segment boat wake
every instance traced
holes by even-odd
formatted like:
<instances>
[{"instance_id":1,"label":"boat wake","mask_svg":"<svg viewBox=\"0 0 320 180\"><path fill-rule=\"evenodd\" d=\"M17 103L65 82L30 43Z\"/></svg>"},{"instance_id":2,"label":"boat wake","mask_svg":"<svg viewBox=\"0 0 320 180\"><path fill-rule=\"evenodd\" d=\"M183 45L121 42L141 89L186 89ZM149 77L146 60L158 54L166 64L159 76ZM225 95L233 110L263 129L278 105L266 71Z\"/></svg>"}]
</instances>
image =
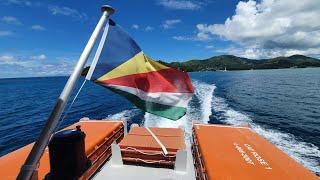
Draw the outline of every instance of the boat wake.
<instances>
[{"instance_id":1,"label":"boat wake","mask_svg":"<svg viewBox=\"0 0 320 180\"><path fill-rule=\"evenodd\" d=\"M138 109L131 109L129 110L125 110L118 113L107 116L106 119L114 120L118 120L120 119L130 121L132 118L133 117L139 113L140 113L140 110Z\"/></svg>"},{"instance_id":2,"label":"boat wake","mask_svg":"<svg viewBox=\"0 0 320 180\"><path fill-rule=\"evenodd\" d=\"M144 126L149 127L183 127L185 130L185 136L188 141L187 140L188 143L190 139L192 134L192 120L196 120L200 121L204 123L208 123L211 113L213 92L214 92L215 87L216 86L207 84L197 81L193 81L193 85L195 90L195 94L188 104L188 109L186 115L177 121L173 121L165 118L159 118L159 117L149 113L145 113L144 118ZM199 109L200 106L200 111Z\"/></svg>"},{"instance_id":3,"label":"boat wake","mask_svg":"<svg viewBox=\"0 0 320 180\"><path fill-rule=\"evenodd\" d=\"M190 142L192 131L192 121L197 120L203 123L218 123L235 125L249 124L256 132L264 137L309 169L318 174L320 174L320 168L319 164L320 150L315 145L297 140L293 135L278 131L279 130L268 129L253 122L249 115L238 111L229 106L226 99L219 97L214 94L216 87L214 84L209 84L195 80L193 80L194 90L195 88L195 94L189 103L187 114L178 121L174 121L164 118L159 117L149 113L144 113L143 119L140 123L141 126L152 127L183 127L185 130L185 134L187 142ZM126 110L108 117L111 119L125 119L129 120L139 113L143 113L142 111L135 109L130 110Z\"/></svg>"}]
</instances>

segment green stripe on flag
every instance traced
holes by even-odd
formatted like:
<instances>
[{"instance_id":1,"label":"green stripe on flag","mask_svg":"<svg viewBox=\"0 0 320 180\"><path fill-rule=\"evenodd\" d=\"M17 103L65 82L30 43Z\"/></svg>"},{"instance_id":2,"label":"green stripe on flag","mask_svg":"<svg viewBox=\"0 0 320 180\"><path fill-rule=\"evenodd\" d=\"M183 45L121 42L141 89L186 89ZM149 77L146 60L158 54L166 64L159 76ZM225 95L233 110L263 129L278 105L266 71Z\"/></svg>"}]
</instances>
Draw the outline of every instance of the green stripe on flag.
<instances>
[{"instance_id":1,"label":"green stripe on flag","mask_svg":"<svg viewBox=\"0 0 320 180\"><path fill-rule=\"evenodd\" d=\"M126 98L136 106L141 109L152 114L153 114L173 120L177 120L179 119L186 114L186 108L181 107L171 106L161 104L147 101L145 101L132 94L121 90L115 89L111 87L105 87L107 88L116 93L117 93Z\"/></svg>"}]
</instances>

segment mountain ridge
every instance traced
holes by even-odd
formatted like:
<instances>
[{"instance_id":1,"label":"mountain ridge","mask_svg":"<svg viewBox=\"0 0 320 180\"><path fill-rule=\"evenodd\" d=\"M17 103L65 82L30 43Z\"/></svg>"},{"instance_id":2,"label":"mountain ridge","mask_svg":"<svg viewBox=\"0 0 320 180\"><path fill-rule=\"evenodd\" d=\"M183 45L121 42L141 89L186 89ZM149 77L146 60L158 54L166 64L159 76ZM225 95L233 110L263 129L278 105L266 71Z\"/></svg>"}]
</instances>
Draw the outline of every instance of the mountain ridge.
<instances>
[{"instance_id":1,"label":"mountain ridge","mask_svg":"<svg viewBox=\"0 0 320 180\"><path fill-rule=\"evenodd\" d=\"M288 57L283 56L272 58L259 60L240 57L232 55L226 55L214 56L210 58L199 60L201 59L194 59L186 61L180 62L171 62L169 63L162 60L157 61L171 67L178 68L178 69L190 72L197 71L214 71L227 69L228 70L239 70L262 69L271 69L294 68L317 67L320 67L320 60L315 58L310 57L296 54Z\"/></svg>"}]
</instances>

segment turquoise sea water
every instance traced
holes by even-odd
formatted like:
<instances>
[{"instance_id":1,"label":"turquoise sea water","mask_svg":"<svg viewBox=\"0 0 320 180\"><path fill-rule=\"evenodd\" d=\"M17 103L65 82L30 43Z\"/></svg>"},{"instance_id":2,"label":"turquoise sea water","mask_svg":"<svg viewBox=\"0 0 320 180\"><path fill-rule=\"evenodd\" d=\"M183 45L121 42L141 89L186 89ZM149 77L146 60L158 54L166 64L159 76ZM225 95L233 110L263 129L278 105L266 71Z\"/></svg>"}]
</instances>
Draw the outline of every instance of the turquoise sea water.
<instances>
[{"instance_id":1,"label":"turquoise sea water","mask_svg":"<svg viewBox=\"0 0 320 180\"><path fill-rule=\"evenodd\" d=\"M247 71L209 72L190 73L196 92L189 104L187 115L176 122L165 119L140 111L123 98L105 89L90 82L87 82L66 119L62 124L61 128L77 121L82 117L87 117L91 119L114 118L126 118L129 124L136 123L147 126L168 127L176 127L183 125L186 129L186 138L190 138L192 120L199 120L205 123L213 123L237 125L249 122L253 129L308 168L316 173L320 174L320 68L307 68L302 69L261 70ZM68 77L48 77L46 78L34 78L0 79L0 155L6 154L35 140L43 125Z\"/></svg>"}]
</instances>

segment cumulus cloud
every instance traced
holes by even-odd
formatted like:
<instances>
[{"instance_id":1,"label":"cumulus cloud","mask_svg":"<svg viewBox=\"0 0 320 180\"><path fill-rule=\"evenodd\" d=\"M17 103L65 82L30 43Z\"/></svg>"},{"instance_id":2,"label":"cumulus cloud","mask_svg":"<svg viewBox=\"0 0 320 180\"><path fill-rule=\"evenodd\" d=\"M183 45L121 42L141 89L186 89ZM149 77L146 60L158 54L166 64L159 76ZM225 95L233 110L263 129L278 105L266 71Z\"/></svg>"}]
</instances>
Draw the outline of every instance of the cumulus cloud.
<instances>
[{"instance_id":1,"label":"cumulus cloud","mask_svg":"<svg viewBox=\"0 0 320 180\"><path fill-rule=\"evenodd\" d=\"M215 47L212 45L206 45L205 48L208 49L213 49Z\"/></svg>"},{"instance_id":2,"label":"cumulus cloud","mask_svg":"<svg viewBox=\"0 0 320 180\"><path fill-rule=\"evenodd\" d=\"M35 74L35 76L52 76L63 75L67 75L71 74L75 63L77 62L73 60L58 60L57 62L53 62L45 64L42 65L34 69L37 69L37 71Z\"/></svg>"},{"instance_id":3,"label":"cumulus cloud","mask_svg":"<svg viewBox=\"0 0 320 180\"><path fill-rule=\"evenodd\" d=\"M198 38L194 36L173 36L172 38L179 41L198 41Z\"/></svg>"},{"instance_id":4,"label":"cumulus cloud","mask_svg":"<svg viewBox=\"0 0 320 180\"><path fill-rule=\"evenodd\" d=\"M246 2L240 1L237 5L235 13L232 17L227 18L224 24L198 24L197 27L198 32L196 36L204 40L208 40L214 36L218 36L226 40L229 40L236 43L242 47L237 49L238 54L248 57L262 58L267 56L290 55L297 53L307 55L320 55L320 23L319 19L320 9L320 1L311 0L297 1L292 2L292 0L266 0L258 1L250 0Z\"/></svg>"},{"instance_id":5,"label":"cumulus cloud","mask_svg":"<svg viewBox=\"0 0 320 180\"><path fill-rule=\"evenodd\" d=\"M169 9L186 10L197 10L201 8L201 3L195 1L185 0L158 0L157 4Z\"/></svg>"},{"instance_id":6,"label":"cumulus cloud","mask_svg":"<svg viewBox=\"0 0 320 180\"><path fill-rule=\"evenodd\" d=\"M40 25L32 25L31 28L33 30L39 31L43 31L47 29L46 28Z\"/></svg>"},{"instance_id":7,"label":"cumulus cloud","mask_svg":"<svg viewBox=\"0 0 320 180\"><path fill-rule=\"evenodd\" d=\"M139 30L139 25L135 24L134 24L130 27L137 30L138 28Z\"/></svg>"},{"instance_id":8,"label":"cumulus cloud","mask_svg":"<svg viewBox=\"0 0 320 180\"><path fill-rule=\"evenodd\" d=\"M132 29L139 30L140 29L144 31L149 32L154 30L154 27L150 26L149 25L144 27L145 26L141 26L137 24L133 24L131 27Z\"/></svg>"},{"instance_id":9,"label":"cumulus cloud","mask_svg":"<svg viewBox=\"0 0 320 180\"><path fill-rule=\"evenodd\" d=\"M151 26L148 26L145 28L145 31L149 32L147 31L153 31L155 29Z\"/></svg>"},{"instance_id":10,"label":"cumulus cloud","mask_svg":"<svg viewBox=\"0 0 320 180\"><path fill-rule=\"evenodd\" d=\"M63 6L49 5L48 8L52 15L58 15L69 16L79 20L85 20L87 19L87 15L84 13L78 11L78 10L71 8Z\"/></svg>"},{"instance_id":11,"label":"cumulus cloud","mask_svg":"<svg viewBox=\"0 0 320 180\"><path fill-rule=\"evenodd\" d=\"M70 74L73 68L76 61L69 58L57 58L53 61L42 61L48 58L43 54L39 54L41 55L30 56L8 55L0 55L0 66L3 68L0 72L0 78L15 77L38 76L64 75Z\"/></svg>"},{"instance_id":12,"label":"cumulus cloud","mask_svg":"<svg viewBox=\"0 0 320 180\"><path fill-rule=\"evenodd\" d=\"M174 28L176 24L178 24L182 22L180 19L173 19L169 20L165 20L162 25L163 28L166 29Z\"/></svg>"},{"instance_id":13,"label":"cumulus cloud","mask_svg":"<svg viewBox=\"0 0 320 180\"><path fill-rule=\"evenodd\" d=\"M13 32L4 30L0 30L0 37L9 36L13 35Z\"/></svg>"},{"instance_id":14,"label":"cumulus cloud","mask_svg":"<svg viewBox=\"0 0 320 180\"><path fill-rule=\"evenodd\" d=\"M11 4L23 6L32 6L32 2L24 0L8 0L4 1L5 3L6 4Z\"/></svg>"},{"instance_id":15,"label":"cumulus cloud","mask_svg":"<svg viewBox=\"0 0 320 180\"><path fill-rule=\"evenodd\" d=\"M233 45L229 47L222 49L215 49L215 51L224 54L236 55L242 57L244 57L252 59L256 59L267 58L283 56L289 56L297 54L301 54L313 57L320 58L319 56L320 48L310 48L302 50L292 49L279 49L281 48L273 49L266 49L259 47L258 48L252 47L240 46L236 45L236 46Z\"/></svg>"},{"instance_id":16,"label":"cumulus cloud","mask_svg":"<svg viewBox=\"0 0 320 180\"><path fill-rule=\"evenodd\" d=\"M27 56L9 55L0 55L0 64L12 64L25 65L25 64L29 65L39 60L45 60L47 58L45 54L39 54L41 55Z\"/></svg>"},{"instance_id":17,"label":"cumulus cloud","mask_svg":"<svg viewBox=\"0 0 320 180\"><path fill-rule=\"evenodd\" d=\"M172 38L179 41L208 41L213 39L212 35L208 34L209 31L206 29L205 25L201 24L199 24L195 27L197 28L197 33L192 35L183 35L173 36Z\"/></svg>"},{"instance_id":18,"label":"cumulus cloud","mask_svg":"<svg viewBox=\"0 0 320 180\"><path fill-rule=\"evenodd\" d=\"M27 68L36 65L36 64L32 59L32 57L26 57L10 55L1 55L0 58L0 64L1 66L6 65L15 65L25 67Z\"/></svg>"},{"instance_id":19,"label":"cumulus cloud","mask_svg":"<svg viewBox=\"0 0 320 180\"><path fill-rule=\"evenodd\" d=\"M7 55L3 55L1 56L0 57L0 62L10 62L15 60L14 56Z\"/></svg>"},{"instance_id":20,"label":"cumulus cloud","mask_svg":"<svg viewBox=\"0 0 320 180\"><path fill-rule=\"evenodd\" d=\"M46 55L42 54L39 54L41 55L33 56L29 57L33 60L45 60L46 59Z\"/></svg>"},{"instance_id":21,"label":"cumulus cloud","mask_svg":"<svg viewBox=\"0 0 320 180\"><path fill-rule=\"evenodd\" d=\"M21 25L21 23L16 17L10 16L3 16L1 19L1 21L7 24Z\"/></svg>"}]
</instances>

